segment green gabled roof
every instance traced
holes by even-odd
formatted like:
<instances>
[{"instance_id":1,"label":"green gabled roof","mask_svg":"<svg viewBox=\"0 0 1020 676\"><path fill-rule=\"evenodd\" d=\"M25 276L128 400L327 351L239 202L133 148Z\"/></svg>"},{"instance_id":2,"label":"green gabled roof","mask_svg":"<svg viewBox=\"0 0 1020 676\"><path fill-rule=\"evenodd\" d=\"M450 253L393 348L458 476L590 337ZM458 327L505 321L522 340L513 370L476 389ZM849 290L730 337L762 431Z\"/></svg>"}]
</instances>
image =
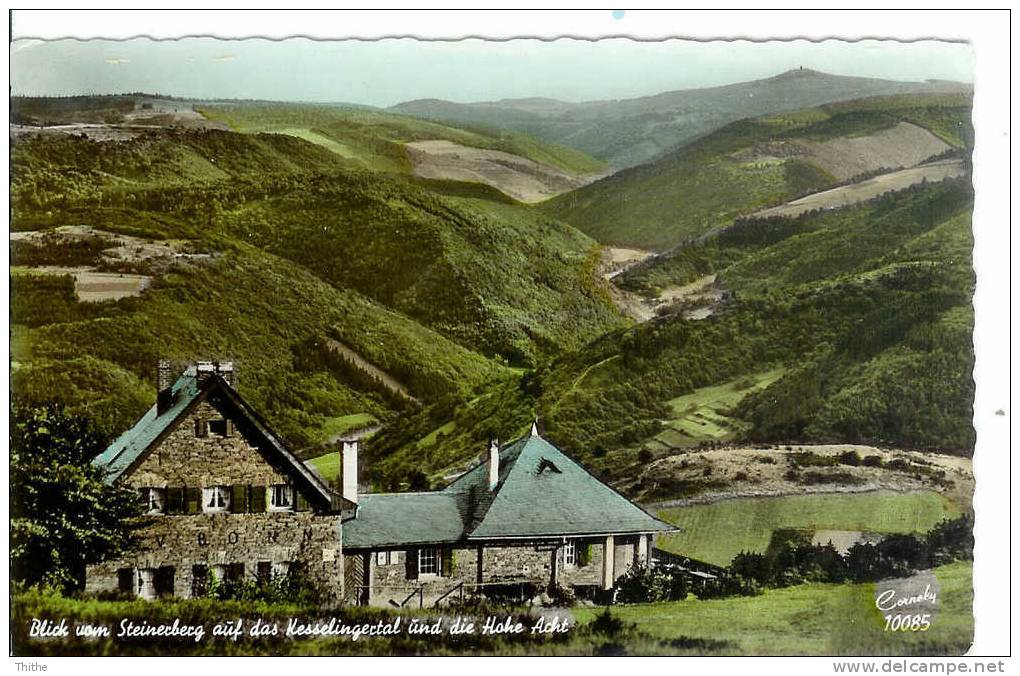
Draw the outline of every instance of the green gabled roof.
<instances>
[{"instance_id":1,"label":"green gabled roof","mask_svg":"<svg viewBox=\"0 0 1020 676\"><path fill-rule=\"evenodd\" d=\"M93 460L93 464L103 468L107 471L106 480L112 484L121 477L125 471L139 459L157 439L163 435L198 396L200 391L193 367L181 375L172 387L174 402L171 408L159 415L156 403L129 429L119 437L102 453Z\"/></svg>"},{"instance_id":2,"label":"green gabled roof","mask_svg":"<svg viewBox=\"0 0 1020 676\"><path fill-rule=\"evenodd\" d=\"M249 428L259 441L256 445L264 453L268 453L287 469L303 494L311 497L329 510L339 511L354 505L329 489L320 478L295 456L262 418L233 388L216 374L200 381L194 367L189 367L172 386L173 404L162 413L158 413L158 404L154 405L128 430L119 437L102 453L91 462L106 471L106 481L111 484L117 481L152 449L197 402L215 389L224 396L249 424Z\"/></svg>"},{"instance_id":3,"label":"green gabled roof","mask_svg":"<svg viewBox=\"0 0 1020 676\"><path fill-rule=\"evenodd\" d=\"M367 494L359 496L356 518L344 521L341 531L343 547L347 549L368 549L395 546L454 543L462 538L464 530L455 496L442 493L403 493L399 494Z\"/></svg>"},{"instance_id":4,"label":"green gabled roof","mask_svg":"<svg viewBox=\"0 0 1020 676\"><path fill-rule=\"evenodd\" d=\"M489 491L487 469L484 464L473 469L446 488L443 492L458 496L463 518L468 527L466 534L468 540L539 537L592 534L664 532L678 530L673 526L655 518L602 482L539 435L533 434L512 444L501 451L499 480L494 491Z\"/></svg>"}]
</instances>

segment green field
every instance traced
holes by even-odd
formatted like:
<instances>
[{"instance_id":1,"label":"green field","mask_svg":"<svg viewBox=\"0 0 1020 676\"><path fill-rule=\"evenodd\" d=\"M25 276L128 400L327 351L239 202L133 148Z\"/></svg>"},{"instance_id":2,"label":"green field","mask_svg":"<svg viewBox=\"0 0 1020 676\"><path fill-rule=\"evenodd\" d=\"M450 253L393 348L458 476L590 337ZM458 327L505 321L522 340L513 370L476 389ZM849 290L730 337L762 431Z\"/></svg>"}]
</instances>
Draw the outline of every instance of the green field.
<instances>
[{"instance_id":1,"label":"green field","mask_svg":"<svg viewBox=\"0 0 1020 676\"><path fill-rule=\"evenodd\" d=\"M696 390L666 402L676 416L664 422L668 429L656 437L656 441L671 447L687 445L705 440L720 441L732 439L740 432L744 424L728 416L727 412L749 393L763 389L781 377L785 369L779 368Z\"/></svg>"},{"instance_id":2,"label":"green field","mask_svg":"<svg viewBox=\"0 0 1020 676\"><path fill-rule=\"evenodd\" d=\"M761 596L620 606L612 609L613 615L636 625L639 630L657 637L673 640L683 637L727 642L726 646L711 650L712 654L771 655L775 654L826 655L960 655L968 649L973 638L972 593L972 563L958 562L933 569L939 584L939 610L928 632L885 632L882 619L874 601L874 583L846 584L807 584L784 589L767 589ZM579 622L587 622L595 617L600 610L585 608L573 611Z\"/></svg>"},{"instance_id":3,"label":"green field","mask_svg":"<svg viewBox=\"0 0 1020 676\"><path fill-rule=\"evenodd\" d=\"M924 533L944 518L959 516L960 510L932 491L907 493L875 492L852 494L823 494L726 500L708 504L660 510L659 516L683 528L683 533L663 536L658 543L661 548L725 567L739 551L765 552L774 530L781 529L845 530L878 533Z\"/></svg>"},{"instance_id":4,"label":"green field","mask_svg":"<svg viewBox=\"0 0 1020 676\"><path fill-rule=\"evenodd\" d=\"M327 420L322 427L323 441L328 441L344 434L349 431L366 427L378 422L378 419L373 415L369 413L357 413L348 415L334 417Z\"/></svg>"},{"instance_id":5,"label":"green field","mask_svg":"<svg viewBox=\"0 0 1020 676\"><path fill-rule=\"evenodd\" d=\"M201 111L207 118L228 124L232 130L245 133L276 133L296 136L328 149L364 168L376 171L410 173L411 167L404 152L403 144L423 140L448 140L465 146L503 151L557 167L569 172L583 174L603 171L607 164L580 151L517 133L478 128L466 129L370 109L338 106L275 103L270 105L259 104L239 105L209 105Z\"/></svg>"},{"instance_id":6,"label":"green field","mask_svg":"<svg viewBox=\"0 0 1020 676\"><path fill-rule=\"evenodd\" d=\"M333 451L324 455L308 460L307 464L311 465L325 481L330 482L337 480L340 474L340 452Z\"/></svg>"}]
</instances>

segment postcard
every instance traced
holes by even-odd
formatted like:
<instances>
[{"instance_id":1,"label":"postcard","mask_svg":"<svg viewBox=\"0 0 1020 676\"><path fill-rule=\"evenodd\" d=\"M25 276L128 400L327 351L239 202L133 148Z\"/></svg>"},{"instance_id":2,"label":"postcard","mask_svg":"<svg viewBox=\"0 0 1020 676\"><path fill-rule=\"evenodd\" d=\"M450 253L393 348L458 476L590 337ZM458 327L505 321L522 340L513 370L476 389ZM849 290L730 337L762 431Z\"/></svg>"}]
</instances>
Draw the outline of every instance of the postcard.
<instances>
[{"instance_id":1,"label":"postcard","mask_svg":"<svg viewBox=\"0 0 1020 676\"><path fill-rule=\"evenodd\" d=\"M12 39L10 50L10 289L11 653L21 659L60 656L360 655L963 656L974 642L974 565L975 487L975 142L973 45L956 39L839 39L820 40L579 39L259 38ZM624 11L602 13L626 29Z\"/></svg>"}]
</instances>

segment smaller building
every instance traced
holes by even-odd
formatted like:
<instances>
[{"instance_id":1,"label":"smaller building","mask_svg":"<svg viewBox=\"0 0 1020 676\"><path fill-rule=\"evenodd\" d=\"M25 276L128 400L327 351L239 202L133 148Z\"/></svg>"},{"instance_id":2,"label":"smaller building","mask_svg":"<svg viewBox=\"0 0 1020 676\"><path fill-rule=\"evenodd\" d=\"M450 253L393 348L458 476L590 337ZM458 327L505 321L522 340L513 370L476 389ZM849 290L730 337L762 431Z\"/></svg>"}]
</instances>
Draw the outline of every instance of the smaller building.
<instances>
[{"instance_id":1,"label":"smaller building","mask_svg":"<svg viewBox=\"0 0 1020 676\"><path fill-rule=\"evenodd\" d=\"M358 495L353 480L357 473L355 445L345 447L344 469L345 479L344 497L358 504L353 515L345 519L342 532L350 602L374 605L433 605L453 596L502 592L512 595L515 588L544 590L559 587L590 594L609 589L632 566L647 566L655 535L678 529L652 516L602 482L539 435L534 425L531 434L502 448L493 443L484 461L439 492Z\"/></svg>"}]
</instances>

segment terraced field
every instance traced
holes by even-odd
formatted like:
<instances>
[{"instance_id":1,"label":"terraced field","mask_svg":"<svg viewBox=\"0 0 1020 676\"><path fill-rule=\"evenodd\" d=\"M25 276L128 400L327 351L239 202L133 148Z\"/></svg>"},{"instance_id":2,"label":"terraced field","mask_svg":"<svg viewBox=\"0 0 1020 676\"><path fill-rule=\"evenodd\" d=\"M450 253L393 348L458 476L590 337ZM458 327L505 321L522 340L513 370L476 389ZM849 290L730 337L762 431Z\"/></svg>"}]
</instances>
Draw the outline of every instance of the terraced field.
<instances>
[{"instance_id":1,"label":"terraced field","mask_svg":"<svg viewBox=\"0 0 1020 676\"><path fill-rule=\"evenodd\" d=\"M692 445L700 441L723 441L735 437L742 428L742 423L728 416L726 412L749 394L766 387L780 378L786 369L775 369L751 376L700 389L669 401L669 405L676 416L665 422L667 429L654 438L651 444L657 447L673 448Z\"/></svg>"},{"instance_id":2,"label":"terraced field","mask_svg":"<svg viewBox=\"0 0 1020 676\"><path fill-rule=\"evenodd\" d=\"M957 516L961 513L958 507L933 491L898 493L886 490L854 494L825 494L722 500L714 503L659 510L659 516L683 528L685 532L663 536L657 544L660 548L718 565L728 565L736 554L742 551L765 552L774 531L781 529L803 529L813 531L855 531L863 533L923 533L944 518Z\"/></svg>"}]
</instances>

